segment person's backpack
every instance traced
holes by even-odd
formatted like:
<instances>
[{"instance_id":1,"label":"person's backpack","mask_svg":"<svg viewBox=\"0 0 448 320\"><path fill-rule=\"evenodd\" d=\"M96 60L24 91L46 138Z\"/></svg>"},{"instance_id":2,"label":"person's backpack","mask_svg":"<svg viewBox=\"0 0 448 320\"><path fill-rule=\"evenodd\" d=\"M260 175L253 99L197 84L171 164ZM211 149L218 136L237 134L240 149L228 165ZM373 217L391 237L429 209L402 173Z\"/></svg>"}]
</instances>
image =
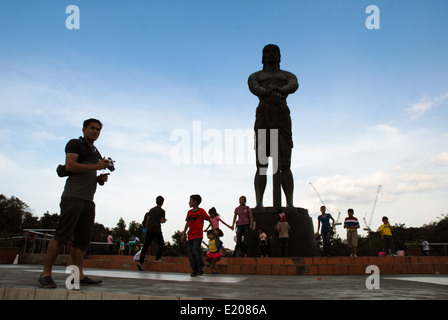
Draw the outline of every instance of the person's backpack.
<instances>
[{"instance_id":1,"label":"person's backpack","mask_svg":"<svg viewBox=\"0 0 448 320\"><path fill-rule=\"evenodd\" d=\"M146 224L146 221L149 214L149 210L146 214L145 212L144 218L142 222L143 227L145 228Z\"/></svg>"}]
</instances>

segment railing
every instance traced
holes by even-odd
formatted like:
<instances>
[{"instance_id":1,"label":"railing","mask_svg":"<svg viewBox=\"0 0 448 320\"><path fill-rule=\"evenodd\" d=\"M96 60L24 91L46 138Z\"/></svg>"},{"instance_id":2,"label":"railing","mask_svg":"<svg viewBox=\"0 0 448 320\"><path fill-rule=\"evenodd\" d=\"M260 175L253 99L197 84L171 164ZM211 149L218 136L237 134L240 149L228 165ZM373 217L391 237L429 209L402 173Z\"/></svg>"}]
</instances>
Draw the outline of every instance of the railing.
<instances>
[{"instance_id":1,"label":"railing","mask_svg":"<svg viewBox=\"0 0 448 320\"><path fill-rule=\"evenodd\" d=\"M56 229L24 229L24 236L16 237L12 237L15 238L20 239L21 244L17 246L22 248L21 252L28 253L45 254L46 252L49 241L53 238L53 234ZM108 242L91 242L88 251L89 254L117 254L119 253L114 251L113 253L108 252L107 248ZM71 243L65 245L62 254L66 254L70 252ZM136 245L136 249L134 253L138 252L139 245ZM129 243L126 243L126 248L129 248ZM7 238L8 241L12 240L12 238Z\"/></svg>"},{"instance_id":2,"label":"railing","mask_svg":"<svg viewBox=\"0 0 448 320\"><path fill-rule=\"evenodd\" d=\"M20 247L24 237L22 236L16 236L12 237L4 237L0 238L0 246L3 247Z\"/></svg>"},{"instance_id":3,"label":"railing","mask_svg":"<svg viewBox=\"0 0 448 320\"><path fill-rule=\"evenodd\" d=\"M30 253L45 254L49 242L54 236L55 229L24 229L24 236L9 237L0 239L0 243L7 243L13 246L22 247L21 252L26 253ZM113 253L108 252L107 247L107 242L91 242L91 245L88 251L89 254L118 254L117 249L118 246L113 245L115 248ZM429 243L429 255L436 256L448 256L448 243ZM422 244L414 242L412 243L405 243L409 255L423 255ZM65 246L62 253L66 254L70 252L70 243ZM126 247L125 254L128 254L129 243L125 243ZM141 245L142 244L134 246L136 247L135 253Z\"/></svg>"},{"instance_id":4,"label":"railing","mask_svg":"<svg viewBox=\"0 0 448 320\"><path fill-rule=\"evenodd\" d=\"M53 238L53 234L57 229L24 229L24 242L22 250L23 253L35 253L42 254L46 253L46 251L49 241ZM65 254L67 251L67 246L64 246L63 253Z\"/></svg>"},{"instance_id":5,"label":"railing","mask_svg":"<svg viewBox=\"0 0 448 320\"><path fill-rule=\"evenodd\" d=\"M431 253L432 249L433 251L432 247L435 247L439 249L437 251L443 252L443 255L446 256L447 256L447 251L448 243L429 243L429 252ZM440 253L439 255L441 255Z\"/></svg>"},{"instance_id":6,"label":"railing","mask_svg":"<svg viewBox=\"0 0 448 320\"><path fill-rule=\"evenodd\" d=\"M428 255L435 256L447 256L448 250L448 243L428 243L429 247ZM405 243L406 248L407 247L408 251L421 252L422 255L423 253L423 247L421 243L417 243L413 242L415 243Z\"/></svg>"}]
</instances>

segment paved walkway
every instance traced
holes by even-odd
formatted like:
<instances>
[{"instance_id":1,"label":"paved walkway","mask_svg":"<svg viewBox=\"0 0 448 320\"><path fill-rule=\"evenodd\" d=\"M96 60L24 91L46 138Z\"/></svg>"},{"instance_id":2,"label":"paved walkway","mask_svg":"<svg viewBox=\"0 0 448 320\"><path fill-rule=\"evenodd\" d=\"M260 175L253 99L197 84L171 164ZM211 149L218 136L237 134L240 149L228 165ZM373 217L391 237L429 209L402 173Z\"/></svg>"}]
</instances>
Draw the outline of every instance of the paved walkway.
<instances>
[{"instance_id":1,"label":"paved walkway","mask_svg":"<svg viewBox=\"0 0 448 320\"><path fill-rule=\"evenodd\" d=\"M45 300L49 299L82 300L143 299L180 300L185 299L214 300L218 299L229 300L318 300L322 299L339 300L351 300L355 299L370 300L428 299L433 300L448 300L448 275L442 275L385 275L380 277L379 289L366 289L366 281L369 275L339 276L277 276L255 275L213 275L209 274L199 277L193 278L187 273L178 273L146 272L123 270L86 269L84 273L94 278L102 278L103 284L96 286L81 286L81 290L66 290L65 281L69 275L65 273L65 267L59 266L54 267L53 278L58 285L58 289L39 289L37 285L37 279L43 267L38 265L0 265L0 300L17 299Z\"/></svg>"}]
</instances>

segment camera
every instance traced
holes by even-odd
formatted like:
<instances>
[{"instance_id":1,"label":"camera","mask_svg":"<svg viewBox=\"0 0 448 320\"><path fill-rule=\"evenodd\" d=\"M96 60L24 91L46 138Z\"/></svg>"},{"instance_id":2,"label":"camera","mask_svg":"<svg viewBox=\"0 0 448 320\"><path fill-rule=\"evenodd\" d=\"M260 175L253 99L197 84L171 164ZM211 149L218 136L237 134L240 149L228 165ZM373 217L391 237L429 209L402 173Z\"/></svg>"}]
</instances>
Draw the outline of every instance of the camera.
<instances>
[{"instance_id":1,"label":"camera","mask_svg":"<svg viewBox=\"0 0 448 320\"><path fill-rule=\"evenodd\" d=\"M66 170L66 166L64 165L59 164L57 167L56 171L59 177L63 178L64 177L70 176L71 174L71 172L69 172Z\"/></svg>"},{"instance_id":2,"label":"camera","mask_svg":"<svg viewBox=\"0 0 448 320\"><path fill-rule=\"evenodd\" d=\"M73 173L66 170L66 166L64 165L59 164L57 167L56 171L59 177L67 177L71 175ZM116 162L111 158L110 157L106 159L109 161L109 164L107 168L109 170L112 172L115 170L114 162Z\"/></svg>"},{"instance_id":3,"label":"camera","mask_svg":"<svg viewBox=\"0 0 448 320\"><path fill-rule=\"evenodd\" d=\"M115 161L111 159L113 158L108 157L107 159L109 162L109 166L106 168L109 169L112 173L115 169L114 163Z\"/></svg>"}]
</instances>

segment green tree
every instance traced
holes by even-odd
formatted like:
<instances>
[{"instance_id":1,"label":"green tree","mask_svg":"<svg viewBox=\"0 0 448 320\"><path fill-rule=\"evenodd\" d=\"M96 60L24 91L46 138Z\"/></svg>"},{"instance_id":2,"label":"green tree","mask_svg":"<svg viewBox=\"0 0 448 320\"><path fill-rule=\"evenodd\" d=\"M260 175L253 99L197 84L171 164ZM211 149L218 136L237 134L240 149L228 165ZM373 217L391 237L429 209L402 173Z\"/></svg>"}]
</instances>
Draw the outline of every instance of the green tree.
<instances>
[{"instance_id":1,"label":"green tree","mask_svg":"<svg viewBox=\"0 0 448 320\"><path fill-rule=\"evenodd\" d=\"M31 216L32 214L27 204L20 200L19 198L12 196L9 198L2 194L0 194L0 236L13 236L21 234L23 226L23 222Z\"/></svg>"},{"instance_id":2,"label":"green tree","mask_svg":"<svg viewBox=\"0 0 448 320\"><path fill-rule=\"evenodd\" d=\"M95 242L105 242L107 241L107 237L110 230L111 229L107 228L102 224L95 222L94 225L92 237L92 241Z\"/></svg>"},{"instance_id":3,"label":"green tree","mask_svg":"<svg viewBox=\"0 0 448 320\"><path fill-rule=\"evenodd\" d=\"M43 214L43 215L39 220L39 224L40 224L39 228L42 229L55 229L57 226L59 222L59 214L55 213L51 214L47 211L47 212Z\"/></svg>"},{"instance_id":4,"label":"green tree","mask_svg":"<svg viewBox=\"0 0 448 320\"><path fill-rule=\"evenodd\" d=\"M188 251L187 242L182 242L180 241L182 234L182 232L178 230L172 236L173 243L170 247L171 255L176 256L188 256Z\"/></svg>"},{"instance_id":5,"label":"green tree","mask_svg":"<svg viewBox=\"0 0 448 320\"><path fill-rule=\"evenodd\" d=\"M40 227L40 225L39 218L32 215L32 213L28 212L26 212L24 217L22 225L22 229L39 229Z\"/></svg>"},{"instance_id":6,"label":"green tree","mask_svg":"<svg viewBox=\"0 0 448 320\"><path fill-rule=\"evenodd\" d=\"M113 232L116 236L116 238L119 238L119 236L122 240L127 241L129 240L129 233L126 229L126 224L123 218L121 216L115 228L113 228Z\"/></svg>"},{"instance_id":7,"label":"green tree","mask_svg":"<svg viewBox=\"0 0 448 320\"><path fill-rule=\"evenodd\" d=\"M129 225L129 232L130 236L137 236L141 241L143 238L143 226L139 223L135 221L131 221Z\"/></svg>"}]
</instances>

